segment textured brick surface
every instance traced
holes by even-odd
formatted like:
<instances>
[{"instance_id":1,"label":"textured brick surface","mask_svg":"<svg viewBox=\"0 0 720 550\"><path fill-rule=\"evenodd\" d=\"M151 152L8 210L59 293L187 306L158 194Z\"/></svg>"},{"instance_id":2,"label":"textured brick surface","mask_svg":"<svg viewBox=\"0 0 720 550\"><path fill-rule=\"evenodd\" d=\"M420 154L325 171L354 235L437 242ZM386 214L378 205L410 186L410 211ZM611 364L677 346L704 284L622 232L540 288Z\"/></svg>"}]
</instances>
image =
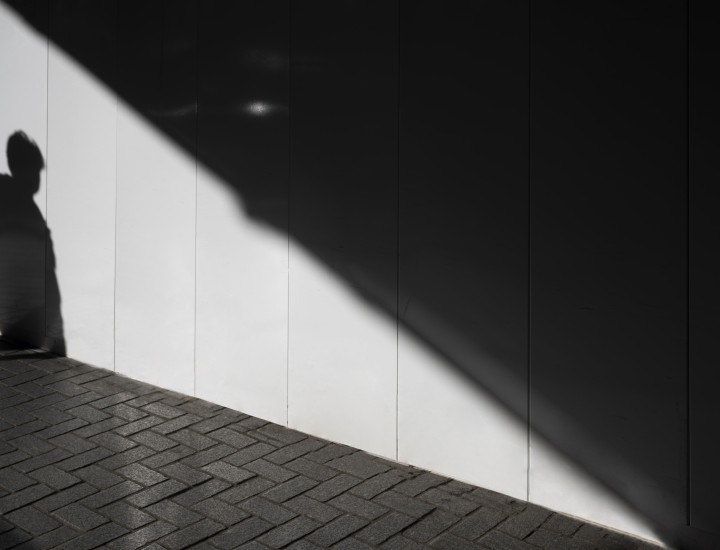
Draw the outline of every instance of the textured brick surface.
<instances>
[{"instance_id":1,"label":"textured brick surface","mask_svg":"<svg viewBox=\"0 0 720 550\"><path fill-rule=\"evenodd\" d=\"M410 550L418 548L508 550L555 549L596 550L656 548L649 544L509 497L297 432L199 399L167 391L74 361L29 349L18 349L0 341L0 548L149 549L230 549L265 550L269 548L361 550L371 548Z\"/></svg>"}]
</instances>

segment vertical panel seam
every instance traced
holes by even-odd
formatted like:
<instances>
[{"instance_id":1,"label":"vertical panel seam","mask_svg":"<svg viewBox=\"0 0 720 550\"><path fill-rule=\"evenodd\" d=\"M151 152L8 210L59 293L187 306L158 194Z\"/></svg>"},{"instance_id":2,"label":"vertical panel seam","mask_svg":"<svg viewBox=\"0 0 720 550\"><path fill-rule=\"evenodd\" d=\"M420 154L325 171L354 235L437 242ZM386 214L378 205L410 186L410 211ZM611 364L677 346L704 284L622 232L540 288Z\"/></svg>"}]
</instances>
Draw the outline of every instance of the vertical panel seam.
<instances>
[{"instance_id":1,"label":"vertical panel seam","mask_svg":"<svg viewBox=\"0 0 720 550\"><path fill-rule=\"evenodd\" d=\"M399 386L400 374L399 349L400 327L400 206L400 156L401 108L401 77L400 64L401 42L400 34L401 30L401 0L398 0L397 13L397 87L396 91L397 111L397 122L396 169L397 173L396 190L396 309L395 313L396 319L396 360L395 433L395 459L399 461L399 397L400 391Z\"/></svg>"},{"instance_id":2,"label":"vertical panel seam","mask_svg":"<svg viewBox=\"0 0 720 550\"><path fill-rule=\"evenodd\" d=\"M114 214L114 258L113 281L113 370L117 372L117 275L117 245L118 223L118 168L119 164L118 145L119 113L119 94L117 90L119 77L119 49L118 45L119 39L119 9L117 0L115 1L115 15L114 19L115 33L115 77L116 81L115 102L115 187Z\"/></svg>"},{"instance_id":3,"label":"vertical panel seam","mask_svg":"<svg viewBox=\"0 0 720 550\"><path fill-rule=\"evenodd\" d=\"M288 143L287 196L287 264L286 272L287 276L286 305L286 425L289 426L290 365L290 213L291 197L290 193L291 183L291 128L292 106L291 96L292 92L292 2L288 0L288 65L287 86L288 108Z\"/></svg>"},{"instance_id":4,"label":"vertical panel seam","mask_svg":"<svg viewBox=\"0 0 720 550\"><path fill-rule=\"evenodd\" d=\"M690 304L691 240L690 236L691 228L690 217L691 213L690 202L690 65L690 0L686 0L686 107L686 160L686 297L686 425L686 523L689 527L692 523L692 490L691 477L692 473L691 460L692 453L691 440L691 370L690 361L691 357L690 342L691 333L690 324L691 315Z\"/></svg>"},{"instance_id":5,"label":"vertical panel seam","mask_svg":"<svg viewBox=\"0 0 720 550\"><path fill-rule=\"evenodd\" d=\"M531 106L532 46L531 18L532 10L532 0L528 4L527 24L528 42L528 61L527 76L528 80L527 95L527 200L527 290L527 362L526 385L527 393L526 397L527 431L526 480L526 500L530 502L530 494L531 442L531 326L532 318L531 314L532 304L532 217L531 190Z\"/></svg>"},{"instance_id":6,"label":"vertical panel seam","mask_svg":"<svg viewBox=\"0 0 720 550\"><path fill-rule=\"evenodd\" d=\"M198 263L197 259L198 241L198 167L199 145L199 58L200 54L199 31L199 15L200 4L196 0L195 5L195 101L195 149L194 153L195 161L195 197L194 238L194 278L193 331L193 395L197 397L197 285L197 275L198 271L197 267Z\"/></svg>"},{"instance_id":7,"label":"vertical panel seam","mask_svg":"<svg viewBox=\"0 0 720 550\"><path fill-rule=\"evenodd\" d=\"M43 347L46 347L48 342L47 312L48 306L48 290L47 286L48 258L48 253L50 236L49 225L48 191L50 178L49 165L49 102L50 80L49 74L50 62L50 20L51 6L48 2L46 14L46 26L47 30L46 41L46 121L45 144L45 169L46 173L45 196L45 221L47 229L45 233L45 247L43 261L44 268L43 272L44 286L44 305L43 309L44 319L42 330L43 338Z\"/></svg>"}]
</instances>

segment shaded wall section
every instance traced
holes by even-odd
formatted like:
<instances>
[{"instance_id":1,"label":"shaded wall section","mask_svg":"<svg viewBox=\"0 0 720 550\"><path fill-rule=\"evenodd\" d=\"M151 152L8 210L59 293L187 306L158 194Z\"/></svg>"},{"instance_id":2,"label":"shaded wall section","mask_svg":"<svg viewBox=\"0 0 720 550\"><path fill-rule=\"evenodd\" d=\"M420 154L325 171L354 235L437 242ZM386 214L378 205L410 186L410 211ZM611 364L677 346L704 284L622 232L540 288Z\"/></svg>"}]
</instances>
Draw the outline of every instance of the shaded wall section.
<instances>
[{"instance_id":1,"label":"shaded wall section","mask_svg":"<svg viewBox=\"0 0 720 550\"><path fill-rule=\"evenodd\" d=\"M3 107L13 127L31 133L48 159L47 221L57 239L57 266L71 356L315 433L688 549L716 545L717 448L713 436L720 412L714 400L715 271L712 167L713 121L711 75L714 23L701 3L692 3L689 51L685 1L584 4L553 2L356 2L352 1L196 2L57 1L4 3L0 39L22 45L0 49L0 60L21 83L31 73L39 77L30 94L5 86ZM44 93L51 108L46 151Z\"/></svg>"}]
</instances>

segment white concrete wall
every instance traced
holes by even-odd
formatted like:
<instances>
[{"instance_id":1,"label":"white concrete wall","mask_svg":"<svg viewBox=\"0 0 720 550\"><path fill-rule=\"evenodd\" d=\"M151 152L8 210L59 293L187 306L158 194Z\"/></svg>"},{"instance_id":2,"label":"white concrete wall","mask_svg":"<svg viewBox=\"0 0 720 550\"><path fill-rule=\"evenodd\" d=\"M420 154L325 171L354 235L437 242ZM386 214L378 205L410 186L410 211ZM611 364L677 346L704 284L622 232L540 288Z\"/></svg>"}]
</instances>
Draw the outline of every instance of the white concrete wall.
<instances>
[{"instance_id":1,"label":"white concrete wall","mask_svg":"<svg viewBox=\"0 0 720 550\"><path fill-rule=\"evenodd\" d=\"M21 128L37 142L47 159L46 184L35 197L53 235L68 356L161 386L214 401L257 416L521 498L539 499L543 504L650 538L658 538L646 520L541 436L532 436L534 462L528 463L527 380L513 377L485 387L477 380L502 378L503 361L476 342L458 341L458 348L467 347L466 360L455 360L424 330L435 322L407 327L402 322L412 299L394 309L397 296L396 232L411 234L415 229L396 217L395 189L388 190L387 197L346 194L358 204L388 201L385 223L367 215L373 239L393 241L389 255L362 255L371 247L356 235L364 229L343 226L344 214L325 227L317 205L322 205L322 179L331 191L346 168L333 172L320 159L287 151L292 132L313 120L326 101L306 109L294 130L288 120L294 104L271 103L262 108L254 88L238 103L181 106L184 116L200 117L199 131L188 144L157 128L163 113L139 109L28 25L10 9L0 3L0 73L6 76L0 89L0 139ZM262 188L263 169L253 165L250 149L237 148L236 165L229 167L195 158L213 132L225 136L217 124L203 127L203 116L218 116L242 126L263 135L262 116L268 114L284 120L274 135L278 163L287 162L289 188L280 193L278 216L290 219L284 228L260 214L265 197L255 201L253 180ZM249 51L231 56L239 70L256 62L268 73L287 71L287 53ZM320 254L301 236L336 230L339 244L352 243L372 268L353 264L332 241ZM321 93L325 84L309 80L297 97ZM424 249L402 269L422 269ZM504 387L513 385L519 407L509 404ZM396 167L365 176L394 179ZM300 149L304 140L321 139L309 132L294 136ZM473 381L458 366L472 364ZM524 334L508 344L525 348ZM312 74L312 51L302 61ZM438 262L446 261L443 245L437 246ZM359 150L357 165L372 161ZM438 334L452 327L439 320ZM230 145L243 142L243 136L233 136ZM488 302L488 311L503 307Z\"/></svg>"}]
</instances>

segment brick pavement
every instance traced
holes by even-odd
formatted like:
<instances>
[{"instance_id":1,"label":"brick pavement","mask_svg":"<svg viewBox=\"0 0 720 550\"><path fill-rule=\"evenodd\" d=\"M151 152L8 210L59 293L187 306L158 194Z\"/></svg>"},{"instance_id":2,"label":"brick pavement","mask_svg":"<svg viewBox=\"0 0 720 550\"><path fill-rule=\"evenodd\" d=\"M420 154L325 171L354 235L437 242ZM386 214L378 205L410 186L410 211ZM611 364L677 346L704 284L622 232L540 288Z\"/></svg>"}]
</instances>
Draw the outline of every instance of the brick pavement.
<instances>
[{"instance_id":1,"label":"brick pavement","mask_svg":"<svg viewBox=\"0 0 720 550\"><path fill-rule=\"evenodd\" d=\"M349 447L318 439L202 400L168 391L72 360L0 343L0 548L71 549L109 548L114 550L203 548L216 549L336 548L534 550L649 549L658 547L503 495L408 466L381 459Z\"/></svg>"}]
</instances>

